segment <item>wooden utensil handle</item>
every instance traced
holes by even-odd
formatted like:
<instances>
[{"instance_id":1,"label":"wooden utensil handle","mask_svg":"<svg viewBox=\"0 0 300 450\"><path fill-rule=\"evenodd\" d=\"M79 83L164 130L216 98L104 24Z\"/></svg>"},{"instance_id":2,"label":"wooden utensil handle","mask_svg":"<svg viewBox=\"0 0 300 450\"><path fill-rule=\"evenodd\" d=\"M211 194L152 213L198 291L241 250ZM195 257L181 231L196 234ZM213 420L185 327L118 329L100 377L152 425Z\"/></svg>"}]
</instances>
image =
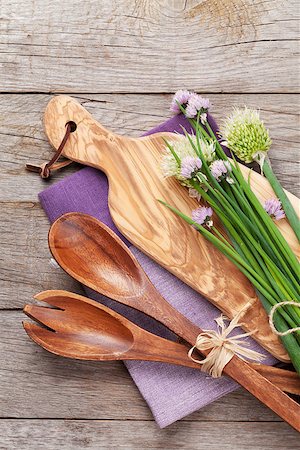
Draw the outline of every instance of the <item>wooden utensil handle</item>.
<instances>
[{"instance_id":1,"label":"wooden utensil handle","mask_svg":"<svg viewBox=\"0 0 300 450\"><path fill-rule=\"evenodd\" d=\"M247 362L247 364L279 389L285 392L300 395L300 378L296 372L258 363L251 363ZM163 347L163 355L161 351L162 347L160 342L157 355L155 360L160 360L160 362L171 363L193 368L200 370L202 366L198 364L191 359L187 357L188 353L190 347L167 340L165 340ZM152 351L156 351L156 342L155 339L151 346Z\"/></svg>"},{"instance_id":2,"label":"wooden utensil handle","mask_svg":"<svg viewBox=\"0 0 300 450\"><path fill-rule=\"evenodd\" d=\"M300 432L300 405L263 376L247 363L235 356L224 368L224 373L232 378L236 381L258 399L272 410L295 429Z\"/></svg>"},{"instance_id":3,"label":"wooden utensil handle","mask_svg":"<svg viewBox=\"0 0 300 450\"><path fill-rule=\"evenodd\" d=\"M264 364L256 363L248 363L248 365L254 369L278 387L285 392L293 394L300 395L300 379L299 375L295 372L272 366L268 366Z\"/></svg>"},{"instance_id":4,"label":"wooden utensil handle","mask_svg":"<svg viewBox=\"0 0 300 450\"><path fill-rule=\"evenodd\" d=\"M285 392L293 394L300 395L300 376L295 372L263 364L250 362L246 364L249 366L270 382L276 385L280 389ZM173 314L164 319L164 324L168 327L184 340L192 345L195 343L198 335L202 330L189 321L184 325L182 321L182 315L170 305L169 314ZM170 316L172 320L169 320Z\"/></svg>"},{"instance_id":5,"label":"wooden utensil handle","mask_svg":"<svg viewBox=\"0 0 300 450\"><path fill-rule=\"evenodd\" d=\"M279 388L273 384L261 374L248 364L235 355L230 362L224 367L224 373L236 381L253 395L277 414L298 431L300 431L300 405L293 400ZM157 304L161 304L160 310L154 310L155 317L162 322L179 336L192 345L194 345L198 335L203 331L187 319L170 305L166 302L162 305L160 300ZM202 353L206 355L210 352L208 351ZM156 301L151 304L155 305ZM156 295L159 295L156 290Z\"/></svg>"}]
</instances>

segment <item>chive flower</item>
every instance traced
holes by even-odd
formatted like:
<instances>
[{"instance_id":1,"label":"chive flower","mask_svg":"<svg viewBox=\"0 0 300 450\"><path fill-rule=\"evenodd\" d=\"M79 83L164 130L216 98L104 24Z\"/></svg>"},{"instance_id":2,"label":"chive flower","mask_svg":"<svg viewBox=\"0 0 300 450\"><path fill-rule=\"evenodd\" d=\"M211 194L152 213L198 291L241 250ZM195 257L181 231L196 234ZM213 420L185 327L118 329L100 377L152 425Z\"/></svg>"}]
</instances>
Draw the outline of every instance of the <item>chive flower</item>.
<instances>
[{"instance_id":1,"label":"chive flower","mask_svg":"<svg viewBox=\"0 0 300 450\"><path fill-rule=\"evenodd\" d=\"M189 98L185 112L186 117L189 118L196 118L198 114L199 111L200 113L200 120L202 124L205 124L207 120L207 112L210 107L210 102L208 98L205 98L195 93L192 93Z\"/></svg>"},{"instance_id":2,"label":"chive flower","mask_svg":"<svg viewBox=\"0 0 300 450\"><path fill-rule=\"evenodd\" d=\"M269 136L269 133L259 115L259 112L246 107L243 109L236 108L226 120L221 128L221 133L224 139L223 145L227 146L239 159L247 163L249 163L256 159L257 160L264 159L271 145L271 140Z\"/></svg>"},{"instance_id":3,"label":"chive flower","mask_svg":"<svg viewBox=\"0 0 300 450\"><path fill-rule=\"evenodd\" d=\"M199 225L205 226L209 228L213 226L213 222L211 219L213 212L213 211L211 207L204 207L204 206L196 209L192 211L192 218L195 223Z\"/></svg>"},{"instance_id":4,"label":"chive flower","mask_svg":"<svg viewBox=\"0 0 300 450\"><path fill-rule=\"evenodd\" d=\"M194 177L199 170L200 170L202 166L202 162L200 158L197 157L187 156L181 161L181 176L186 179L190 179Z\"/></svg>"},{"instance_id":5,"label":"chive flower","mask_svg":"<svg viewBox=\"0 0 300 450\"><path fill-rule=\"evenodd\" d=\"M188 191L189 195L189 197L194 198L199 202L200 202L201 198L201 194L195 189L190 187Z\"/></svg>"},{"instance_id":6,"label":"chive flower","mask_svg":"<svg viewBox=\"0 0 300 450\"><path fill-rule=\"evenodd\" d=\"M180 105L185 108L191 95L191 93L187 90L178 90L174 95L171 104L170 109L173 113L177 114L181 113L179 104Z\"/></svg>"},{"instance_id":7,"label":"chive flower","mask_svg":"<svg viewBox=\"0 0 300 450\"><path fill-rule=\"evenodd\" d=\"M279 219L285 218L285 214L282 208L281 202L276 198L274 198L266 200L263 206L265 210L270 216L276 220L281 220Z\"/></svg>"},{"instance_id":8,"label":"chive flower","mask_svg":"<svg viewBox=\"0 0 300 450\"><path fill-rule=\"evenodd\" d=\"M171 153L170 153L167 148L166 151L162 158L161 165L161 169L164 177L167 178L174 176L177 177L179 174L179 167L177 162Z\"/></svg>"},{"instance_id":9,"label":"chive flower","mask_svg":"<svg viewBox=\"0 0 300 450\"><path fill-rule=\"evenodd\" d=\"M232 262L249 280L255 288L265 310L269 313L274 305L279 305L284 299L300 302L299 279L299 263L293 251L272 219L279 220L286 216L300 241L300 227L298 217L270 166L266 155L271 143L268 133L260 119L258 112L246 109L236 110L226 122L223 132L227 146L246 162L254 160L259 162L264 173L273 188L276 198L270 198L263 206L251 188L250 184L245 180L238 164L231 164L209 125L193 118L189 120L196 132L196 136L188 136L173 143L166 143L167 151L165 158L169 169L183 186L189 189L189 196L200 199L200 193L207 206L200 206L188 216L173 206L161 201L167 207L197 230ZM299 309L291 305L279 308L274 320L274 324L297 372L300 374L300 356ZM213 208L226 229L228 240L214 227L212 218ZM191 115L196 112L191 110L193 106L198 107L195 97L191 96L182 111Z\"/></svg>"},{"instance_id":10,"label":"chive flower","mask_svg":"<svg viewBox=\"0 0 300 450\"><path fill-rule=\"evenodd\" d=\"M161 167L164 177L166 178L174 176L180 180L182 180L181 169L181 162L179 165L169 147L166 147L162 159L161 163ZM180 162L184 160L184 158L189 157L195 158L195 151L191 143L188 138L183 136L180 140L169 143L177 157ZM206 162L209 163L215 158L215 144L212 140L208 141L201 140L199 141L203 156ZM195 147L197 144L197 140L195 135L189 137Z\"/></svg>"},{"instance_id":11,"label":"chive flower","mask_svg":"<svg viewBox=\"0 0 300 450\"><path fill-rule=\"evenodd\" d=\"M227 179L225 180L229 182L227 183L233 184L233 180L229 175L232 170L232 168L230 162L219 159L212 162L213 163L209 166L212 176L220 183L223 179Z\"/></svg>"},{"instance_id":12,"label":"chive flower","mask_svg":"<svg viewBox=\"0 0 300 450\"><path fill-rule=\"evenodd\" d=\"M207 112L211 105L209 99L201 96L193 92L186 90L178 90L173 97L171 102L170 109L174 114L178 114L184 110L184 113L187 118L192 119L196 118L199 112L200 121L204 125L207 121Z\"/></svg>"}]
</instances>

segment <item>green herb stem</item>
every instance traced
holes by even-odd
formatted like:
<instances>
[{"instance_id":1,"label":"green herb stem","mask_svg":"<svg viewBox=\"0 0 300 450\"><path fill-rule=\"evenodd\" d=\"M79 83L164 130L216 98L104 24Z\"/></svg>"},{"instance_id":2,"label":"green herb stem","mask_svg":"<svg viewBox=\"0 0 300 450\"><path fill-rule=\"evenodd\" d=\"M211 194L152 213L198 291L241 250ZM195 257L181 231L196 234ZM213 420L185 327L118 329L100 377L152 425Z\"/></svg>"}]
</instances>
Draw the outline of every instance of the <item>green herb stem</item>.
<instances>
[{"instance_id":1,"label":"green herb stem","mask_svg":"<svg viewBox=\"0 0 300 450\"><path fill-rule=\"evenodd\" d=\"M289 199L277 178L272 169L269 161L265 160L263 166L263 172L270 184L276 195L280 199L281 203L291 227L296 235L299 242L300 242L300 221L298 216Z\"/></svg>"}]
</instances>

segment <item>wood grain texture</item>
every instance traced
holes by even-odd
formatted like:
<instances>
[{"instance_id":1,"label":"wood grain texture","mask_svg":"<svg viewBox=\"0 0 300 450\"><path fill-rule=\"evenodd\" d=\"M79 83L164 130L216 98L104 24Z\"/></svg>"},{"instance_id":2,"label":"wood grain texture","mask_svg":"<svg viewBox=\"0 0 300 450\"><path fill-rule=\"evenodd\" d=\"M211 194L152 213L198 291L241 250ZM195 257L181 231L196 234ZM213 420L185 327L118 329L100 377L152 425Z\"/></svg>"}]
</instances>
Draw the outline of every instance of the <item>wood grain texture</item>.
<instances>
[{"instance_id":1,"label":"wood grain texture","mask_svg":"<svg viewBox=\"0 0 300 450\"><path fill-rule=\"evenodd\" d=\"M65 274L62 270L51 263L51 255L48 248L47 237L49 226L49 222L39 204L32 202L8 203L0 203L0 283L1 287L0 292L0 309L5 309L22 308L25 302L29 300L38 292L42 290L50 289L57 286L74 292L83 293L78 283Z\"/></svg>"},{"instance_id":2,"label":"wood grain texture","mask_svg":"<svg viewBox=\"0 0 300 450\"><path fill-rule=\"evenodd\" d=\"M214 92L295 92L299 90L298 75L295 69L298 63L297 0L272 0L265 2L258 0L227 0L220 2L216 0L197 1L193 0L144 1L118 0L101 2L73 0L62 3L58 0L17 0L1 2L1 33L0 52L3 69L0 73L1 92L132 92L172 92L184 85L189 88Z\"/></svg>"},{"instance_id":3,"label":"wood grain texture","mask_svg":"<svg viewBox=\"0 0 300 450\"><path fill-rule=\"evenodd\" d=\"M296 431L290 430L286 424L280 423L247 423L243 422L229 423L221 421L217 423L197 422L187 422L183 420L172 425L166 430L160 430L151 422L139 420L135 421L79 420L16 420L8 419L2 423L3 442L3 448L22 448L22 450L38 450L42 448L46 450L56 450L58 447L65 450L76 449L80 450L85 449L101 450L121 448L127 450L151 449L158 450L174 450L178 449L193 450L217 450L221 448L225 450L231 450L235 448L239 450L252 450L254 441L256 450L278 449L293 450L299 448L299 435Z\"/></svg>"},{"instance_id":4,"label":"wood grain texture","mask_svg":"<svg viewBox=\"0 0 300 450\"><path fill-rule=\"evenodd\" d=\"M101 169L106 173L109 181L109 207L112 218L120 231L130 242L194 289L204 295L230 318L234 317L250 300L252 305L244 317L245 330L254 331L253 337L279 359L286 360L286 355L278 338L270 330L267 316L251 284L230 261L200 234L164 206L158 203L157 199L161 199L189 216L198 204L196 200L189 197L185 188L180 185L176 179L163 179L160 167L165 139L171 142L182 139L182 136L170 133L160 133L142 138L133 138L117 135L109 131L96 121L77 101L67 96L56 96L47 105L44 118L45 130L50 142L54 148L58 148L65 131L65 124L73 120L77 125L76 131L72 133L62 152L69 159ZM275 195L265 178L257 174L252 174L251 180L253 189L261 202ZM284 219L280 227L292 248L298 253L299 247L296 237ZM247 178L250 169L242 168ZM292 196L293 203L298 206L298 200ZM236 286L232 290L232 282Z\"/></svg>"},{"instance_id":5,"label":"wood grain texture","mask_svg":"<svg viewBox=\"0 0 300 450\"><path fill-rule=\"evenodd\" d=\"M257 370L261 374L268 379L282 390L289 393L300 395L300 379L297 373L287 370L282 369L272 366L268 366L261 364L252 363L251 366Z\"/></svg>"}]
</instances>

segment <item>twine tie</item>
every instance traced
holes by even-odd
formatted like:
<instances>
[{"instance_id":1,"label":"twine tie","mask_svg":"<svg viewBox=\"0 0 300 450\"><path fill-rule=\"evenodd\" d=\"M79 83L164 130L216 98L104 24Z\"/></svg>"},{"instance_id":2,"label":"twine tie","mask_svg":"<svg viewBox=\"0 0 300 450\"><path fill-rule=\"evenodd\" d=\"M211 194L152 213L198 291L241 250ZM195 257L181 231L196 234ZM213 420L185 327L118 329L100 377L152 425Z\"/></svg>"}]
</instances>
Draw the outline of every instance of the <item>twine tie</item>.
<instances>
[{"instance_id":1,"label":"twine tie","mask_svg":"<svg viewBox=\"0 0 300 450\"><path fill-rule=\"evenodd\" d=\"M299 331L300 331L300 326L293 328L291 328L283 332L279 332L275 327L274 322L274 315L278 308L288 305L293 306L300 308L300 303L295 301L282 301L273 306L270 312L269 317L269 323L271 328L273 332L274 333L279 336L285 336L292 333Z\"/></svg>"},{"instance_id":2,"label":"twine tie","mask_svg":"<svg viewBox=\"0 0 300 450\"><path fill-rule=\"evenodd\" d=\"M242 339L256 333L256 330L229 337L229 335L233 330L242 325L239 322L240 318L244 315L247 309L252 305L249 301L245 306L230 322L226 327L225 320L230 320L223 315L214 320L218 326L217 330L205 330L198 335L195 345L189 350L188 355L191 360L198 364L202 365L201 371L206 372L214 378L219 378L222 374L224 368L236 354L243 360L251 359L251 360L259 362L264 359L264 355L254 350L248 348L250 343ZM193 353L195 349L202 351L212 350L209 353L204 359L200 360L194 358Z\"/></svg>"}]
</instances>

